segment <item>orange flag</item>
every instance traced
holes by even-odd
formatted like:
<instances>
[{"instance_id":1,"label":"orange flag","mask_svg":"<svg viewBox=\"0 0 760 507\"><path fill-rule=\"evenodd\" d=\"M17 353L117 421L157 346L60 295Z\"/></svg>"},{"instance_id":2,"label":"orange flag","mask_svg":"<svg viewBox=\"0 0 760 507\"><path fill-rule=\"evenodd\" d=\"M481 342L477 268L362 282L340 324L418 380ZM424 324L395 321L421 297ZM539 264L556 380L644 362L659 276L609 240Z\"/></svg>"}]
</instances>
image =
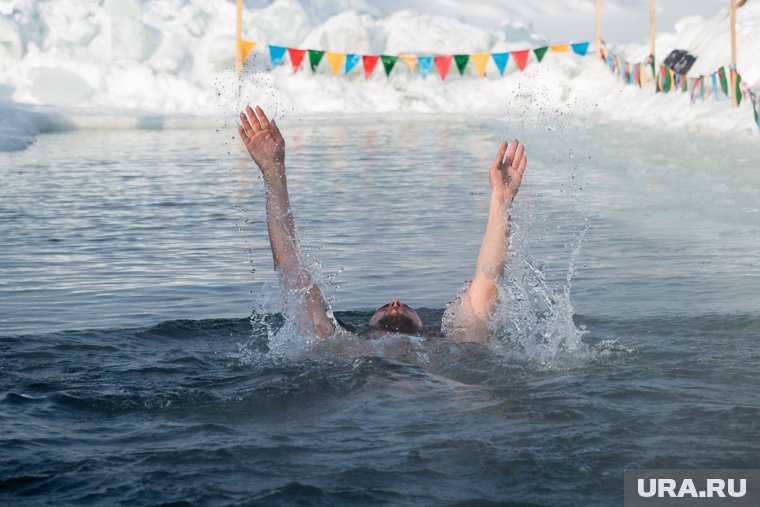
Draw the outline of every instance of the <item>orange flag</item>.
<instances>
[{"instance_id":1,"label":"orange flag","mask_svg":"<svg viewBox=\"0 0 760 507\"><path fill-rule=\"evenodd\" d=\"M490 53L485 53L483 54L472 54L470 58L473 64L477 74L480 79L485 75L486 67L490 57Z\"/></svg>"},{"instance_id":2,"label":"orange flag","mask_svg":"<svg viewBox=\"0 0 760 507\"><path fill-rule=\"evenodd\" d=\"M398 58L402 61L407 64L411 72L414 72L417 64L417 56L413 55L399 55L400 56Z\"/></svg>"},{"instance_id":3,"label":"orange flag","mask_svg":"<svg viewBox=\"0 0 760 507\"><path fill-rule=\"evenodd\" d=\"M556 52L565 52L569 51L570 45L568 44L560 44L558 45L554 45L550 46L551 51Z\"/></svg>"},{"instance_id":4,"label":"orange flag","mask_svg":"<svg viewBox=\"0 0 760 507\"><path fill-rule=\"evenodd\" d=\"M345 60L346 54L344 53L338 53L326 52L325 55L327 62L333 73L333 75L338 75L339 72L342 65Z\"/></svg>"},{"instance_id":5,"label":"orange flag","mask_svg":"<svg viewBox=\"0 0 760 507\"><path fill-rule=\"evenodd\" d=\"M257 44L255 42L243 40L238 40L237 49L238 55L241 62L245 63L249 55L253 50Z\"/></svg>"}]
</instances>

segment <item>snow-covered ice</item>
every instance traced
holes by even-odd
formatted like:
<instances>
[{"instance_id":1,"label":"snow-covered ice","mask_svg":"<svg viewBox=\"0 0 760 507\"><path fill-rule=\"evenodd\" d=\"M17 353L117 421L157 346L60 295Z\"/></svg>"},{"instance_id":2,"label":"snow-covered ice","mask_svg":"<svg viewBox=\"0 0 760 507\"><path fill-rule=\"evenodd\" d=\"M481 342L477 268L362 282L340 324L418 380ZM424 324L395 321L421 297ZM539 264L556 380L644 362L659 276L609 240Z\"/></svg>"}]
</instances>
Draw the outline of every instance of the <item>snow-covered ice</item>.
<instances>
[{"instance_id":1,"label":"snow-covered ice","mask_svg":"<svg viewBox=\"0 0 760 507\"><path fill-rule=\"evenodd\" d=\"M570 53L548 53L540 65L533 58L524 72L519 72L511 60L502 78L491 60L485 78L479 80L471 69L461 78L453 66L445 82L433 71L425 80L399 62L388 79L379 64L371 78L365 81L360 63L349 76L333 76L324 61L314 76L305 61L298 73L292 71L288 57L272 71L266 44L344 52L383 54L441 54L509 51L560 43L593 40L593 31L572 40L558 40L554 34L536 34L536 16L593 17L593 0L546 0L538 7L518 9L490 0L464 3L437 1L371 3L363 0L284 0L247 2L243 36L258 43L240 82L233 72L235 7L233 0L0 0L0 150L23 148L39 132L72 127L206 126L231 115L247 101L262 103L288 119L309 115L434 114L537 116L551 123L552 114L574 114L591 122L622 121L758 136L749 103L734 111L727 100L690 105L688 94L657 94L621 84L593 54L583 57ZM730 62L729 20L725 9L708 18L693 16L681 19L672 30L657 33L657 51L660 61L673 48L687 49L699 57L691 73L709 73ZM760 89L760 4L750 2L738 11L739 69L746 83ZM614 50L632 62L643 60L649 52L645 25L639 42L613 46ZM603 34L612 42L615 34Z\"/></svg>"}]
</instances>

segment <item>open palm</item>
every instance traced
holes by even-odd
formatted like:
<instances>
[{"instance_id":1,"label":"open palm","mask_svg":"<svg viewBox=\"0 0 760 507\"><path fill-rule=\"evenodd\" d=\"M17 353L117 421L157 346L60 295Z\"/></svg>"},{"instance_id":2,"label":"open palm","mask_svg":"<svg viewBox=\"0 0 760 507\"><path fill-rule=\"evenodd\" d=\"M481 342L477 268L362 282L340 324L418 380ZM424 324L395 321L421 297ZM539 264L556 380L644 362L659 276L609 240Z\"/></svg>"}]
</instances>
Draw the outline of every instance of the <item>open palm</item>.
<instances>
[{"instance_id":1,"label":"open palm","mask_svg":"<svg viewBox=\"0 0 760 507\"><path fill-rule=\"evenodd\" d=\"M492 191L500 195L513 199L518 192L527 163L527 158L524 154L524 146L520 145L519 141L516 140L508 146L506 142L502 143L489 173L489 178Z\"/></svg>"},{"instance_id":2,"label":"open palm","mask_svg":"<svg viewBox=\"0 0 760 507\"><path fill-rule=\"evenodd\" d=\"M262 172L266 175L272 172L281 171L284 167L285 143L275 121L270 122L260 107L256 106L255 113L249 104L244 112L240 113L241 124L238 126L239 134L249 153Z\"/></svg>"}]
</instances>

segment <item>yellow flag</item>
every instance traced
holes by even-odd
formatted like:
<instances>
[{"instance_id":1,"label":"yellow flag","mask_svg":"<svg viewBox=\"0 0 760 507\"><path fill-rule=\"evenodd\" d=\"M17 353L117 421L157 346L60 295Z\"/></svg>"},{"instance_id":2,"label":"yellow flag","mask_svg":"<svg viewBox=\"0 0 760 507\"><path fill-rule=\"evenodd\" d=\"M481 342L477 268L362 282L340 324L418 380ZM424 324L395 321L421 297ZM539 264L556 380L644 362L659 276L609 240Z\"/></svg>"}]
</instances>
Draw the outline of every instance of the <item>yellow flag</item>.
<instances>
[{"instance_id":1,"label":"yellow flag","mask_svg":"<svg viewBox=\"0 0 760 507\"><path fill-rule=\"evenodd\" d=\"M570 44L561 44L559 45L554 45L550 46L551 51L556 52L565 52L569 51Z\"/></svg>"},{"instance_id":2,"label":"yellow flag","mask_svg":"<svg viewBox=\"0 0 760 507\"><path fill-rule=\"evenodd\" d=\"M490 55L488 52L484 54L471 54L471 60L479 78L481 78L485 75L487 63L488 63Z\"/></svg>"},{"instance_id":3,"label":"yellow flag","mask_svg":"<svg viewBox=\"0 0 760 507\"><path fill-rule=\"evenodd\" d=\"M325 52L325 56L328 64L331 69L332 69L333 75L338 75L341 67L345 59L346 55L345 53L337 53Z\"/></svg>"},{"instance_id":4,"label":"yellow flag","mask_svg":"<svg viewBox=\"0 0 760 507\"><path fill-rule=\"evenodd\" d=\"M400 56L398 58L402 61L407 64L411 72L414 72L417 64L417 56L413 55L399 55Z\"/></svg>"},{"instance_id":5,"label":"yellow flag","mask_svg":"<svg viewBox=\"0 0 760 507\"><path fill-rule=\"evenodd\" d=\"M249 55L253 50L257 44L255 42L243 40L238 40L237 49L237 56L241 64L245 63Z\"/></svg>"},{"instance_id":6,"label":"yellow flag","mask_svg":"<svg viewBox=\"0 0 760 507\"><path fill-rule=\"evenodd\" d=\"M647 85L647 76L646 78L647 70L647 66L644 64L639 64L640 68L639 69L639 73L641 85L642 87Z\"/></svg>"}]
</instances>

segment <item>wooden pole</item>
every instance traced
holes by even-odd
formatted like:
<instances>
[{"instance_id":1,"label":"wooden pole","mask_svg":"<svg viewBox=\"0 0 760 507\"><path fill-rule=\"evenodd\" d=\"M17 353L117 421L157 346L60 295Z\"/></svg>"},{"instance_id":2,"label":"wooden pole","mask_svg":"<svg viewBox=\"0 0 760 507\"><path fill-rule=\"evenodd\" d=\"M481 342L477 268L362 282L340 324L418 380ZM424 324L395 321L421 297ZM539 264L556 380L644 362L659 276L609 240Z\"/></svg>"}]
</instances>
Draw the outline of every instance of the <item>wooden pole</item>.
<instances>
[{"instance_id":1,"label":"wooden pole","mask_svg":"<svg viewBox=\"0 0 760 507\"><path fill-rule=\"evenodd\" d=\"M655 51L655 37L656 33L655 28L655 0L650 0L650 53L654 59Z\"/></svg>"},{"instance_id":2,"label":"wooden pole","mask_svg":"<svg viewBox=\"0 0 760 507\"><path fill-rule=\"evenodd\" d=\"M601 17L600 13L601 9L601 0L596 0L596 49L597 57L601 57Z\"/></svg>"},{"instance_id":3,"label":"wooden pole","mask_svg":"<svg viewBox=\"0 0 760 507\"><path fill-rule=\"evenodd\" d=\"M737 108L738 104L735 81L737 69L737 54L736 31L736 11L737 7L736 0L731 0L731 60L732 66L730 74L730 86L733 106Z\"/></svg>"},{"instance_id":4,"label":"wooden pole","mask_svg":"<svg viewBox=\"0 0 760 507\"><path fill-rule=\"evenodd\" d=\"M242 37L242 24L243 4L243 0L237 0L236 11L236 36L235 59L235 70L238 75L241 73L243 64L241 43Z\"/></svg>"}]
</instances>

